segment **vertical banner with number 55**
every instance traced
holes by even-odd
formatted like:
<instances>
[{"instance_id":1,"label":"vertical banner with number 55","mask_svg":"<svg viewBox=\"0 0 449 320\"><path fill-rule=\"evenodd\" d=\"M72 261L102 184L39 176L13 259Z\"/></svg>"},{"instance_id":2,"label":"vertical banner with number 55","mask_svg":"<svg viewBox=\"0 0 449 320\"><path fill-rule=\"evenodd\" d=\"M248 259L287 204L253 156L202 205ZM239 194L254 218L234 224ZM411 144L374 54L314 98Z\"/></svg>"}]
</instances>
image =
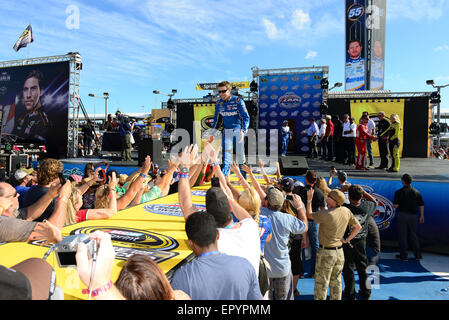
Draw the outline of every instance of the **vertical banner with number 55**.
<instances>
[{"instance_id":1,"label":"vertical banner with number 55","mask_svg":"<svg viewBox=\"0 0 449 320\"><path fill-rule=\"evenodd\" d=\"M349 91L362 90L366 90L366 64L365 60L366 56L365 52L366 48L366 28L365 24L366 10L366 0L346 0L346 9L345 13L346 27L346 38L345 73L345 90Z\"/></svg>"}]
</instances>

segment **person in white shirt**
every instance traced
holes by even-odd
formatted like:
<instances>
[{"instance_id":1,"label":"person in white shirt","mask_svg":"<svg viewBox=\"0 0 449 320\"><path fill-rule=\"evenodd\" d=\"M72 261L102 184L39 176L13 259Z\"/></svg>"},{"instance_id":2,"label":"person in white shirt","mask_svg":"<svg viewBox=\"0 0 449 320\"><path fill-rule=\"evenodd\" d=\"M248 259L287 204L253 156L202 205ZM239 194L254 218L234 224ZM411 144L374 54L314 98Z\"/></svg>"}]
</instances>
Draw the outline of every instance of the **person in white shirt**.
<instances>
[{"instance_id":1,"label":"person in white shirt","mask_svg":"<svg viewBox=\"0 0 449 320\"><path fill-rule=\"evenodd\" d=\"M343 126L342 137L344 149L344 153L346 160L345 164L350 165L355 165L355 145L356 129L356 125L353 118L350 118L348 114L343 114Z\"/></svg>"},{"instance_id":2,"label":"person in white shirt","mask_svg":"<svg viewBox=\"0 0 449 320\"><path fill-rule=\"evenodd\" d=\"M324 156L325 152L324 150L326 147L326 143L322 140L325 138L325 134L327 125L325 117L320 120L319 134L318 141L319 141L320 151L320 159L323 160L324 160Z\"/></svg>"},{"instance_id":3,"label":"person in white shirt","mask_svg":"<svg viewBox=\"0 0 449 320\"><path fill-rule=\"evenodd\" d=\"M319 130L318 126L315 121L315 118L310 118L310 124L307 130L303 131L303 134L307 134L309 142L309 153L307 157L308 158L317 158L318 154L317 149L317 139L319 135Z\"/></svg>"},{"instance_id":4,"label":"person in white shirt","mask_svg":"<svg viewBox=\"0 0 449 320\"><path fill-rule=\"evenodd\" d=\"M376 125L374 121L370 118L369 117L369 113L366 111L365 110L362 114L363 117L364 115L368 116L368 120L369 118L367 125L369 132L369 134L374 135L375 135L376 129ZM372 150L371 141L370 139L367 139L367 149L369 161L369 167L370 167L374 166Z\"/></svg>"}]
</instances>

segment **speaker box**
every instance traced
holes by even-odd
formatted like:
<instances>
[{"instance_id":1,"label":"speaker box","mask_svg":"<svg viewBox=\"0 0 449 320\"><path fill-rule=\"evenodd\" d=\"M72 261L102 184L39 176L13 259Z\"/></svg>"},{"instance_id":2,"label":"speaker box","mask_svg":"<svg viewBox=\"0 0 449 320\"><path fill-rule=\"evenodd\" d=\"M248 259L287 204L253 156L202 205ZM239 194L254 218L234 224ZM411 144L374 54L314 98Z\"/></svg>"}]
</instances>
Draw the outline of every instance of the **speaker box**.
<instances>
[{"instance_id":1,"label":"speaker box","mask_svg":"<svg viewBox=\"0 0 449 320\"><path fill-rule=\"evenodd\" d=\"M307 161L305 156L283 156L281 157L280 158L280 171L282 175L296 176L300 175L304 175L308 170L309 169Z\"/></svg>"},{"instance_id":2,"label":"speaker box","mask_svg":"<svg viewBox=\"0 0 449 320\"><path fill-rule=\"evenodd\" d=\"M138 143L138 167L139 165L140 167L145 160L145 156L150 155L152 162L158 164L159 166L162 162L162 141L159 139L141 139Z\"/></svg>"}]
</instances>

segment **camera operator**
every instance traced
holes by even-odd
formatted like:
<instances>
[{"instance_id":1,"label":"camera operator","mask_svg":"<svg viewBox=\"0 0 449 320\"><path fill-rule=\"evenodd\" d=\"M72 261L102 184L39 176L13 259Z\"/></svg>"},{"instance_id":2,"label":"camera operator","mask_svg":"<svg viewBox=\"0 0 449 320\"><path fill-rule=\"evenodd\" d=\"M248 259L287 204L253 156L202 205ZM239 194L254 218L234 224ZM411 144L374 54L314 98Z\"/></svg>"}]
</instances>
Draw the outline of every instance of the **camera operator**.
<instances>
[{"instance_id":1,"label":"camera operator","mask_svg":"<svg viewBox=\"0 0 449 320\"><path fill-rule=\"evenodd\" d=\"M121 115L120 118L120 123L119 128L121 139L122 144L121 159L123 161L132 161L131 156L132 144L133 140L132 135L133 130L135 121L130 121L128 117L126 116Z\"/></svg>"}]
</instances>

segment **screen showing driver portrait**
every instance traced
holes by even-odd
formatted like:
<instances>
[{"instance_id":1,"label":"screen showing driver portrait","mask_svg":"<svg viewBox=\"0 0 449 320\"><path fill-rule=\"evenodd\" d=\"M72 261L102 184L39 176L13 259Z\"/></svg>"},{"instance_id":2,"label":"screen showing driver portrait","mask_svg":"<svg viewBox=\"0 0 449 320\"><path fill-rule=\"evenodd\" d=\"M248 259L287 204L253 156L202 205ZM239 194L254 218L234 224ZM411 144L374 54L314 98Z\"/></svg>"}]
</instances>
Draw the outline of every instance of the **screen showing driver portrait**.
<instances>
[{"instance_id":1,"label":"screen showing driver portrait","mask_svg":"<svg viewBox=\"0 0 449 320\"><path fill-rule=\"evenodd\" d=\"M0 108L3 112L2 131L2 138L17 143L36 143L46 146L48 156L60 158L66 156L69 94L69 62L64 62L5 68L0 68Z\"/></svg>"}]
</instances>

